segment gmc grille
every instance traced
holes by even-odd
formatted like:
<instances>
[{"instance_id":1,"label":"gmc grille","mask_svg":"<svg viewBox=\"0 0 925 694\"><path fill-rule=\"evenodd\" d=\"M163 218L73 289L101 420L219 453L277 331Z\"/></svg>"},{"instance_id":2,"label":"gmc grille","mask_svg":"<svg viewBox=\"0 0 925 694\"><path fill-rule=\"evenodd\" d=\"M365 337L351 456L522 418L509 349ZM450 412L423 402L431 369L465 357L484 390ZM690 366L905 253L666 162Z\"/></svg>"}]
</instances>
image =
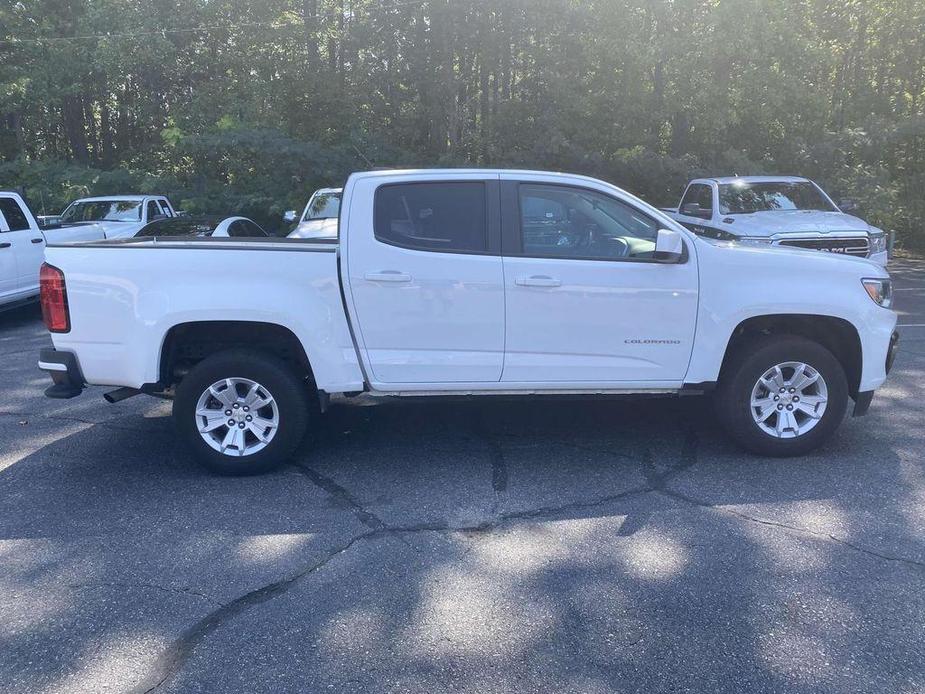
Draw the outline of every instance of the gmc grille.
<instances>
[{"instance_id":1,"label":"gmc grille","mask_svg":"<svg viewBox=\"0 0 925 694\"><path fill-rule=\"evenodd\" d=\"M865 237L852 238L828 239L824 238L783 240L778 245L797 247L851 255L861 257L867 257L869 253L869 239Z\"/></svg>"}]
</instances>

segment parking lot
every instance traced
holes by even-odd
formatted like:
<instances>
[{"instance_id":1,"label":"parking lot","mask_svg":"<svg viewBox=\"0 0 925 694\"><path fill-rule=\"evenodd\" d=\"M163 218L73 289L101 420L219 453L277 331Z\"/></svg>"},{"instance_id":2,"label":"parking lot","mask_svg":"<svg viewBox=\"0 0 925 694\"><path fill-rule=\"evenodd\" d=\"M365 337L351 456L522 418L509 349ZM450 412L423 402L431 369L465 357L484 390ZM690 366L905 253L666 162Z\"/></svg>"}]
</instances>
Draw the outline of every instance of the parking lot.
<instances>
[{"instance_id":1,"label":"parking lot","mask_svg":"<svg viewBox=\"0 0 925 694\"><path fill-rule=\"evenodd\" d=\"M814 455L790 461L744 456L720 434L704 398L612 401L482 399L462 402L373 405L361 399L331 408L289 468L258 478L216 478L199 471L175 437L167 403L143 397L108 406L96 388L71 401L45 400L46 377L35 366L39 348L50 342L35 306L0 315L0 605L0 690L21 692L130 691L474 692L757 691L922 692L925 684L925 261L896 261L890 268L896 281L902 338L896 368L865 419L847 420L833 442Z\"/></svg>"}]
</instances>

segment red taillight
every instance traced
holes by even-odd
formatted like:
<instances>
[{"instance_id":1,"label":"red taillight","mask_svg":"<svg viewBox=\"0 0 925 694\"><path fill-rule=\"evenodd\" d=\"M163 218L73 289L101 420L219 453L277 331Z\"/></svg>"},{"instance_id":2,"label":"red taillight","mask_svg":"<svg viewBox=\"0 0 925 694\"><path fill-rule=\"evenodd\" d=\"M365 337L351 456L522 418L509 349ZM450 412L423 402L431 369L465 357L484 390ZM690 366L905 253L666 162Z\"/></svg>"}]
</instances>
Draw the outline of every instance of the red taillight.
<instances>
[{"instance_id":1,"label":"red taillight","mask_svg":"<svg viewBox=\"0 0 925 694\"><path fill-rule=\"evenodd\" d=\"M40 269L40 299L44 323L50 332L57 333L67 333L70 329L69 312L64 273L58 267L43 263Z\"/></svg>"}]
</instances>

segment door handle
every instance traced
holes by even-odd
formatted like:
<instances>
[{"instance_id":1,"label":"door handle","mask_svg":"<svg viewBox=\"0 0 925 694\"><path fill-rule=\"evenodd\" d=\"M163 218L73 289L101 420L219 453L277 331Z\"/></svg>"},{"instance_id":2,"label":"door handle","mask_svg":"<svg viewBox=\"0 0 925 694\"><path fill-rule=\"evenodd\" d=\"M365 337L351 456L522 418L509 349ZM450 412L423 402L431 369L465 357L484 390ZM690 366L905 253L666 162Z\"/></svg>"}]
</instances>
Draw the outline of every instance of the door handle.
<instances>
[{"instance_id":1,"label":"door handle","mask_svg":"<svg viewBox=\"0 0 925 694\"><path fill-rule=\"evenodd\" d=\"M369 281L379 282L402 283L411 282L412 276L408 274L397 271L387 270L388 271L369 272L364 275L365 279Z\"/></svg>"},{"instance_id":2,"label":"door handle","mask_svg":"<svg viewBox=\"0 0 925 694\"><path fill-rule=\"evenodd\" d=\"M0 249L3 249L11 247L12 244L9 242L2 242L4 243L0 243Z\"/></svg>"},{"instance_id":3,"label":"door handle","mask_svg":"<svg viewBox=\"0 0 925 694\"><path fill-rule=\"evenodd\" d=\"M36 244L42 243L45 240L41 238L33 238L32 240L31 238L31 243Z\"/></svg>"},{"instance_id":4,"label":"door handle","mask_svg":"<svg viewBox=\"0 0 925 694\"><path fill-rule=\"evenodd\" d=\"M557 287L561 286L561 282L559 279L544 275L535 275L535 276L516 278L514 283L519 286L550 287Z\"/></svg>"}]
</instances>

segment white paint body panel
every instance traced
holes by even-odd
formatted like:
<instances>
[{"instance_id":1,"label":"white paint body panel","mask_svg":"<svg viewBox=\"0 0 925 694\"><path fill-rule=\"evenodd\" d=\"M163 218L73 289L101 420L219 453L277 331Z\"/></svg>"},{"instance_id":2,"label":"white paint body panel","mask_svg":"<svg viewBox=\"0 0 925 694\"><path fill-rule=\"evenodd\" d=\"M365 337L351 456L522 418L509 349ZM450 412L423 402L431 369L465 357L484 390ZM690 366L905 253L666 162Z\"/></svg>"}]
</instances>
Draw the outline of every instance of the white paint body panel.
<instances>
[{"instance_id":1,"label":"white paint body panel","mask_svg":"<svg viewBox=\"0 0 925 694\"><path fill-rule=\"evenodd\" d=\"M506 383L531 382L580 382L631 383L679 387L687 370L693 342L697 310L698 280L695 258L679 264L601 260L597 261L556 258L507 257L503 259L505 283L506 346L502 381ZM503 173L502 179L545 184L571 184L603 193L635 207L646 204L613 186L584 178L550 174ZM530 286L530 277L549 278L556 286Z\"/></svg>"},{"instance_id":2,"label":"white paint body panel","mask_svg":"<svg viewBox=\"0 0 925 694\"><path fill-rule=\"evenodd\" d=\"M366 358L370 378L378 387L391 388L393 384L405 384L466 382L473 383L497 382L501 377L504 355L504 288L501 256L433 252L407 249L380 242L373 235L373 200L376 187L392 179L366 178L358 180L350 190L341 218L353 233L343 249L355 335ZM448 173L440 175L440 180L455 181L492 180L481 174ZM402 180L432 180L431 174L405 176Z\"/></svg>"},{"instance_id":3,"label":"white paint body panel","mask_svg":"<svg viewBox=\"0 0 925 694\"><path fill-rule=\"evenodd\" d=\"M847 321L860 333L863 361L860 390L873 390L884 382L886 353L897 315L874 304L860 284L863 277L887 277L884 269L866 260L816 252L715 242L696 237L660 211L606 183L572 175L508 171L430 170L353 174L346 184L341 214L340 270L344 281L342 300L337 256L331 246L289 240L155 243L151 241L47 248L48 260L65 272L73 328L70 333L52 335L56 348L74 353L89 384L136 387L157 381L163 340L169 329L184 322L230 320L274 323L290 329L304 345L319 387L332 394L369 388L374 394L402 394L668 391L717 379L729 340L739 323L752 317L783 314L831 316ZM415 251L376 242L372 230L374 190L383 184L410 180L541 180L590 187L623 200L683 236L688 258L679 265L509 257ZM525 291L513 281L521 274L558 274L562 286ZM380 281L388 274L402 275L400 282Z\"/></svg>"},{"instance_id":4,"label":"white paint body panel","mask_svg":"<svg viewBox=\"0 0 925 694\"><path fill-rule=\"evenodd\" d=\"M53 335L55 348L76 354L86 381L93 384L136 387L158 381L161 347L170 328L186 322L231 320L272 323L290 329L301 342L314 369L318 386L333 393L362 390L362 378L342 307L334 252L313 252L306 249L281 250L275 242L230 243L221 247L201 242L158 243L143 241L108 247L48 247L48 261L65 272L72 327L70 333Z\"/></svg>"}]
</instances>

